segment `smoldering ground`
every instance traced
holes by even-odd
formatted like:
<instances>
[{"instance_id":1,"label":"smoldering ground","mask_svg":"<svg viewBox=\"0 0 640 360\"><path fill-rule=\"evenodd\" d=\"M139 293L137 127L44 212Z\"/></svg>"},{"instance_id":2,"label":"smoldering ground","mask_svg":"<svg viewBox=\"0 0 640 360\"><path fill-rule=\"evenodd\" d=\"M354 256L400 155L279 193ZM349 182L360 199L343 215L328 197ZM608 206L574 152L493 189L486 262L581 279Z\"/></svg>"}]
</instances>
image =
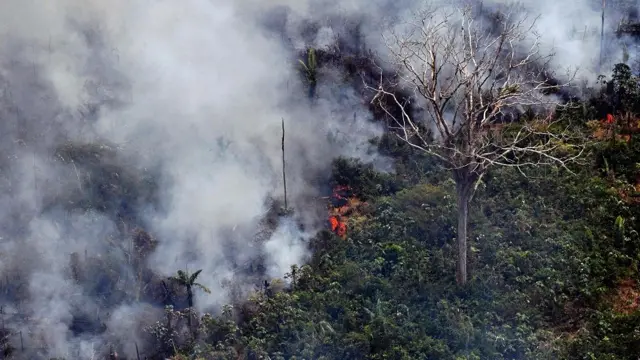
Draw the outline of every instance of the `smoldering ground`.
<instances>
[{"instance_id":1,"label":"smoldering ground","mask_svg":"<svg viewBox=\"0 0 640 360\"><path fill-rule=\"evenodd\" d=\"M296 60L307 47L357 53L366 48L385 54L377 34L384 21L398 21L420 2L414 1L222 1L98 1L58 0L54 2L7 0L0 5L0 59L2 156L0 161L2 209L0 220L3 319L21 358L90 358L114 345L124 356L134 356L137 342L145 352L143 328L161 315L161 306L166 300L161 281L179 269L204 270L198 280L212 290L212 294L197 293L196 307L202 311L229 301L229 289L221 285L230 278L236 290L251 290L256 279L242 267L256 258L262 259L261 277L279 277L308 254L304 242L318 228L319 220L308 204L335 155L358 156L387 168L389 163L372 152L366 140L380 134L358 87L341 80L341 72L326 65L320 69L315 101L310 100ZM288 199L296 211L296 222L282 221L265 233L262 227L272 198L282 198L280 135L282 118L286 124ZM583 43L569 47L567 19L556 10L545 22L560 34L548 41L586 54L594 51ZM574 5L587 14L578 20L591 22L598 11L586 2ZM590 66L589 61L568 55L559 62ZM528 3L531 12L546 12L540 1ZM253 241L261 230L263 242Z\"/></svg>"},{"instance_id":2,"label":"smoldering ground","mask_svg":"<svg viewBox=\"0 0 640 360\"><path fill-rule=\"evenodd\" d=\"M322 100L309 105L295 65L296 58L281 41L256 26L255 18L238 13L230 2L191 1L177 4L165 2L96 2L61 1L48 8L34 2L3 2L2 54L3 110L3 257L1 265L5 276L6 326L21 335L23 355L29 358L59 356L90 358L110 342L129 354L144 323L136 318L155 319L152 308L163 305L135 301L153 298L153 289L140 289L142 272L152 284L180 269L203 269L199 281L212 290L212 295L199 294L196 305L202 310L230 301L220 282L231 277L237 286L251 289L255 279L244 279L238 268L258 255L264 259L265 277L283 276L290 265L305 260L304 240L319 220L306 212L301 196L313 195L315 187L310 185L317 172L325 172L335 155L367 155L367 138L380 132L368 120L368 112L349 89L320 85L318 93ZM286 124L287 165L290 201L307 230L303 231L289 222L282 222L262 244L252 241L269 206L268 197L281 197L280 126L283 117ZM140 243L130 235L133 226L144 226L157 240L152 250L133 260ZM352 127L338 134L346 114ZM333 130L334 142L327 138L327 130Z\"/></svg>"}]
</instances>

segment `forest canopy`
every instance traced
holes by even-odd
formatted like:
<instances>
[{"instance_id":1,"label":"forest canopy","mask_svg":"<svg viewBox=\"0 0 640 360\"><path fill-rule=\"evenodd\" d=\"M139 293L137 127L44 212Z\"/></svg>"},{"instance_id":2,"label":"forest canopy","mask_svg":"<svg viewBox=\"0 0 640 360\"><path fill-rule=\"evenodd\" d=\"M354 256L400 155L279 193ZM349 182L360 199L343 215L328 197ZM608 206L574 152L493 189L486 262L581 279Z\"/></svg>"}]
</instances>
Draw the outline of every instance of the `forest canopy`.
<instances>
[{"instance_id":1,"label":"forest canopy","mask_svg":"<svg viewBox=\"0 0 640 360\"><path fill-rule=\"evenodd\" d=\"M0 7L6 30L0 30L0 111L2 115L0 156L0 354L3 359L204 359L263 360L563 359L636 360L640 351L640 223L640 76L635 1L613 1L594 7L585 0L558 11L550 1L455 3L408 1L355 2L343 8L328 2L185 0L180 4L116 0L111 4L64 0L56 11L11 0ZM582 21L597 24L597 30L577 30Z\"/></svg>"}]
</instances>

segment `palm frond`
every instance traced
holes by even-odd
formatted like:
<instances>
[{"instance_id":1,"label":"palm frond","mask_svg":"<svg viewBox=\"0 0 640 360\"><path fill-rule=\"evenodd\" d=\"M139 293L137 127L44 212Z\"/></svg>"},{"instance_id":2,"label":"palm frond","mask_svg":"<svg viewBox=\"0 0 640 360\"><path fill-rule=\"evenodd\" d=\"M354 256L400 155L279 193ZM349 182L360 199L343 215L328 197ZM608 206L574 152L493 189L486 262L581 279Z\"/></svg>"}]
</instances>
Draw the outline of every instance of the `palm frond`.
<instances>
[{"instance_id":1,"label":"palm frond","mask_svg":"<svg viewBox=\"0 0 640 360\"><path fill-rule=\"evenodd\" d=\"M172 276L168 278L169 280L177 282L179 284L184 286L189 283L190 278L189 280L188 274L181 270L178 270L176 276Z\"/></svg>"},{"instance_id":2,"label":"palm frond","mask_svg":"<svg viewBox=\"0 0 640 360\"><path fill-rule=\"evenodd\" d=\"M198 276L202 271L202 269L201 269L199 270L198 270L191 275L189 279L189 283L191 284L195 283L195 281Z\"/></svg>"},{"instance_id":3,"label":"palm frond","mask_svg":"<svg viewBox=\"0 0 640 360\"><path fill-rule=\"evenodd\" d=\"M209 290L206 286L205 286L199 283L193 283L193 286L197 287L204 291L205 293L210 294L211 294L210 288Z\"/></svg>"}]
</instances>

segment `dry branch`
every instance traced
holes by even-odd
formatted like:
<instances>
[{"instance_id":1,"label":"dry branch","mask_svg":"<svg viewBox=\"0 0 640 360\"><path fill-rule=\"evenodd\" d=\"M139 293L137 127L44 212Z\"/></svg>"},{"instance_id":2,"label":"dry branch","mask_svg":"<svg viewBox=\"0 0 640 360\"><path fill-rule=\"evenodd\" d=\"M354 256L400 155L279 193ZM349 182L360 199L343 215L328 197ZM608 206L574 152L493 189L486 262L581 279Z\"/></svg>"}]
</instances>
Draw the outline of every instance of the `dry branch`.
<instances>
[{"instance_id":1,"label":"dry branch","mask_svg":"<svg viewBox=\"0 0 640 360\"><path fill-rule=\"evenodd\" d=\"M451 170L458 189L459 207L459 282L466 283L466 217L467 207L480 179L492 165L514 167L521 171L523 167L555 164L567 169L567 164L579 158L584 148L568 128L549 116L544 119L523 115L528 109L535 112L548 111L564 106L554 94L569 85L573 75L569 73L565 82L559 83L548 72L553 54L543 54L540 47L540 38L535 29L536 19L530 20L511 10L488 17L479 17L471 6L466 8L429 9L419 12L413 20L392 29L383 36L391 59L390 67L397 70L394 79L381 79L378 84L366 86L376 93L372 102L381 108L391 121L393 130L399 138L414 148L437 157ZM397 88L410 92L410 100L398 96Z\"/></svg>"}]
</instances>

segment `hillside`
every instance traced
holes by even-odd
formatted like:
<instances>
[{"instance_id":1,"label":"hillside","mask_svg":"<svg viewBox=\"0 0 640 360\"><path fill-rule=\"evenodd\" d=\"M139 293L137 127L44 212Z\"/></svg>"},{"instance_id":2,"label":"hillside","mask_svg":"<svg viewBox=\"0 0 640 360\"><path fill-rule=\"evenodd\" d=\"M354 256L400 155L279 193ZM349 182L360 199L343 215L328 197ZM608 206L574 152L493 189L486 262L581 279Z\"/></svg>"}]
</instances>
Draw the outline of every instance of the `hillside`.
<instances>
[{"instance_id":1,"label":"hillside","mask_svg":"<svg viewBox=\"0 0 640 360\"><path fill-rule=\"evenodd\" d=\"M560 359L637 360L640 349L640 82L636 1L578 1L564 8L553 1L466 1L184 0L177 2L59 0L44 4L10 0L0 3L0 207L0 359L228 360L491 360Z\"/></svg>"},{"instance_id":2,"label":"hillside","mask_svg":"<svg viewBox=\"0 0 640 360\"><path fill-rule=\"evenodd\" d=\"M380 139L381 150L396 157L398 172L392 175L378 173L358 161L339 160L334 164L333 183L350 189L370 205L369 210L349 220L345 237L327 231L319 233L309 245L314 255L303 267L293 266L287 276L288 288L278 278L256 290L249 302L227 307L220 317L203 317L196 347L188 345L180 352L206 358L343 359L634 359L640 348L638 262L640 239L637 232L638 202L634 200L640 154L637 134L618 122L607 122L606 85L599 95L558 116L581 119L590 150L581 163L571 169L553 168L534 168L525 176L514 169L499 168L483 181L472 208L471 281L463 288L455 286L455 188L447 173L390 136ZM594 126L610 129L610 138L591 133ZM640 94L635 89L629 103L640 104ZM637 78L628 78L637 90Z\"/></svg>"},{"instance_id":3,"label":"hillside","mask_svg":"<svg viewBox=\"0 0 640 360\"><path fill-rule=\"evenodd\" d=\"M223 306L221 314L195 314L188 326L187 294L177 288L167 289L170 298L164 319L146 328L147 340L156 351L147 353L146 358L204 359L634 359L640 348L637 332L639 308L638 259L640 239L636 230L640 202L634 200L640 154L638 134L619 121L619 114L634 114L640 101L637 79L631 76L634 98L627 98L632 107L621 109L609 118L607 85L600 94L555 116L582 121L584 141L589 144L589 152L573 168L549 167L531 168L526 176L514 169L497 167L481 184L471 209L470 282L461 288L455 282L455 186L445 170L427 156L413 150L390 133L376 140L381 152L395 158L397 172L382 174L358 160L336 159L327 186L333 186L338 194L324 198L332 216L356 202L367 204L350 210L345 234L332 233L329 224L307 244L313 256L302 266L292 266L284 279L272 279L257 287L247 299ZM207 295L195 289L195 298ZM340 204L341 197L352 198Z\"/></svg>"}]
</instances>

